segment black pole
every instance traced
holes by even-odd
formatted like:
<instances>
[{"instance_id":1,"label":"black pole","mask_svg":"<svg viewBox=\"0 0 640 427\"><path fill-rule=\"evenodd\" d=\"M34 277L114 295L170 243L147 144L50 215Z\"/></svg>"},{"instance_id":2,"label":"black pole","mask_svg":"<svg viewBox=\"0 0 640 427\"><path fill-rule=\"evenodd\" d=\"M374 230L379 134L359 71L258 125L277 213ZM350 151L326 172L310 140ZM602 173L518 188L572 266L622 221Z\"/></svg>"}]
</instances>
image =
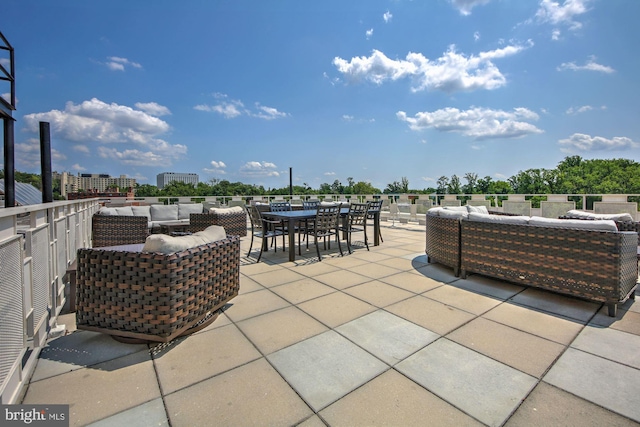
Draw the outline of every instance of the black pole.
<instances>
[{"instance_id":1,"label":"black pole","mask_svg":"<svg viewBox=\"0 0 640 427\"><path fill-rule=\"evenodd\" d=\"M49 203L53 201L52 177L51 158L50 127L49 122L39 122L40 134L41 173L42 183L42 203Z\"/></svg>"},{"instance_id":2,"label":"black pole","mask_svg":"<svg viewBox=\"0 0 640 427\"><path fill-rule=\"evenodd\" d=\"M290 166L289 171L289 190L290 196L293 196L293 192L292 177L292 169Z\"/></svg>"},{"instance_id":3,"label":"black pole","mask_svg":"<svg viewBox=\"0 0 640 427\"><path fill-rule=\"evenodd\" d=\"M15 207L15 166L14 133L14 122L12 118L4 118L4 186L5 208Z\"/></svg>"}]
</instances>

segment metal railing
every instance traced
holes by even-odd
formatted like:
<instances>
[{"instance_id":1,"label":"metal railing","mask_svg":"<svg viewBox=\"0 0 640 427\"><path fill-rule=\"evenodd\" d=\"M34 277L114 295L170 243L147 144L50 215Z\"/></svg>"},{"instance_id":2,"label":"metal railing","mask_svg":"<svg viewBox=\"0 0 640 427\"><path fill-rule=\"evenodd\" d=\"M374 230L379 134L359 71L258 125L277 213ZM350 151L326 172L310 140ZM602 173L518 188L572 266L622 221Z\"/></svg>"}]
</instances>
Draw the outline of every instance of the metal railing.
<instances>
[{"instance_id":1,"label":"metal railing","mask_svg":"<svg viewBox=\"0 0 640 427\"><path fill-rule=\"evenodd\" d=\"M57 319L66 301L64 276L68 266L75 260L77 248L91 245L91 217L100 207L98 199L87 199L73 202L67 201L0 209L0 337L0 400L2 404L14 403L33 372L41 348L45 345L50 331L57 326Z\"/></svg>"}]
</instances>

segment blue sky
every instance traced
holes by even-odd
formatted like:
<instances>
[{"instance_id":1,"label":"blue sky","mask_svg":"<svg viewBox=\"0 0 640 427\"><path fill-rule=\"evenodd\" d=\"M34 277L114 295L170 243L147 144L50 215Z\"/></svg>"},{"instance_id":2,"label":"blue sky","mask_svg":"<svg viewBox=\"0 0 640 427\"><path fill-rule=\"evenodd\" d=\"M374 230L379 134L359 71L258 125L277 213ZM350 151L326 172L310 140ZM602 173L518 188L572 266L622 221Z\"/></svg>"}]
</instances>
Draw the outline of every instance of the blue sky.
<instances>
[{"instance_id":1,"label":"blue sky","mask_svg":"<svg viewBox=\"0 0 640 427\"><path fill-rule=\"evenodd\" d=\"M128 176L155 185L158 172L196 172L204 183L214 178L279 188L288 186L290 166L295 184L318 188L322 183L366 181L381 189L405 176L413 190L436 186L438 177L471 173L503 180L529 168L553 168L568 155L579 155L586 159L625 158L640 161L639 73L640 0L490 0L216 1L116 0L73 1L3 0L0 29L15 49L17 97L16 126L16 169L39 173L38 121L49 121L52 132L53 170ZM0 64L7 66L6 55L0 52ZM0 85L0 94L8 93L8 87Z\"/></svg>"}]
</instances>

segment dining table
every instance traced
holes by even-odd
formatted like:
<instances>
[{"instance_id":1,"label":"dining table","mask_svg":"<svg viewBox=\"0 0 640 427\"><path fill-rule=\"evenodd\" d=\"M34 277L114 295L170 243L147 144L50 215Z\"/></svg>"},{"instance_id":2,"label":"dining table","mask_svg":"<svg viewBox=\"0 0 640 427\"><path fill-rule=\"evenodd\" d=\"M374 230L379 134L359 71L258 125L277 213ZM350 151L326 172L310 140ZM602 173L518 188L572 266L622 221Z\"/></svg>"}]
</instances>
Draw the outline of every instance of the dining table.
<instances>
[{"instance_id":1,"label":"dining table","mask_svg":"<svg viewBox=\"0 0 640 427\"><path fill-rule=\"evenodd\" d=\"M273 212L269 211L261 212L261 215L269 219L280 220L287 223L289 251L289 261L291 262L295 261L295 243L296 223L316 218L317 211L315 208L310 210L297 210ZM379 231L380 211L373 211L374 227L374 246L378 246L380 241ZM347 216L349 212L349 207L344 207L340 209L340 214L343 218ZM266 239L263 240L263 245L267 244Z\"/></svg>"}]
</instances>

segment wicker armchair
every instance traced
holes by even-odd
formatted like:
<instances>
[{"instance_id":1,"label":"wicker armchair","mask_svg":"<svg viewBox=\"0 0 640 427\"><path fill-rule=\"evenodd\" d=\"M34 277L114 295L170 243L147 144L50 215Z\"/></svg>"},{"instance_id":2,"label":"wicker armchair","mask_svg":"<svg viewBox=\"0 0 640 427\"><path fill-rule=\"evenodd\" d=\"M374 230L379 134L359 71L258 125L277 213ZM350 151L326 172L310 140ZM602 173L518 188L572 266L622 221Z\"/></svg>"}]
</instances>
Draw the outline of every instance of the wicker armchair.
<instances>
[{"instance_id":1,"label":"wicker armchair","mask_svg":"<svg viewBox=\"0 0 640 427\"><path fill-rule=\"evenodd\" d=\"M247 215L244 209L240 212L233 211L225 212L226 209L217 209L214 211L210 211L207 213L190 213L189 231L194 232L200 231L205 229L211 225L219 225L224 228L227 235L246 236L247 234Z\"/></svg>"},{"instance_id":2,"label":"wicker armchair","mask_svg":"<svg viewBox=\"0 0 640 427\"><path fill-rule=\"evenodd\" d=\"M121 340L137 340L157 342L167 342L177 337L201 328L217 317L217 311L238 294L240 250L239 237L231 235L225 239L167 255L159 253L141 252L143 244L111 248L84 248L78 250L77 263L77 305L76 318L77 328L113 335Z\"/></svg>"},{"instance_id":3,"label":"wicker armchair","mask_svg":"<svg viewBox=\"0 0 640 427\"><path fill-rule=\"evenodd\" d=\"M148 224L148 218L145 216L117 216L99 215L97 214L92 216L92 247L100 247L144 243L149 233Z\"/></svg>"},{"instance_id":4,"label":"wicker armchair","mask_svg":"<svg viewBox=\"0 0 640 427\"><path fill-rule=\"evenodd\" d=\"M460 266L460 220L455 218L442 217L426 213L426 249L427 259L429 263L436 262L447 266L453 268L455 277L459 276Z\"/></svg>"}]
</instances>

